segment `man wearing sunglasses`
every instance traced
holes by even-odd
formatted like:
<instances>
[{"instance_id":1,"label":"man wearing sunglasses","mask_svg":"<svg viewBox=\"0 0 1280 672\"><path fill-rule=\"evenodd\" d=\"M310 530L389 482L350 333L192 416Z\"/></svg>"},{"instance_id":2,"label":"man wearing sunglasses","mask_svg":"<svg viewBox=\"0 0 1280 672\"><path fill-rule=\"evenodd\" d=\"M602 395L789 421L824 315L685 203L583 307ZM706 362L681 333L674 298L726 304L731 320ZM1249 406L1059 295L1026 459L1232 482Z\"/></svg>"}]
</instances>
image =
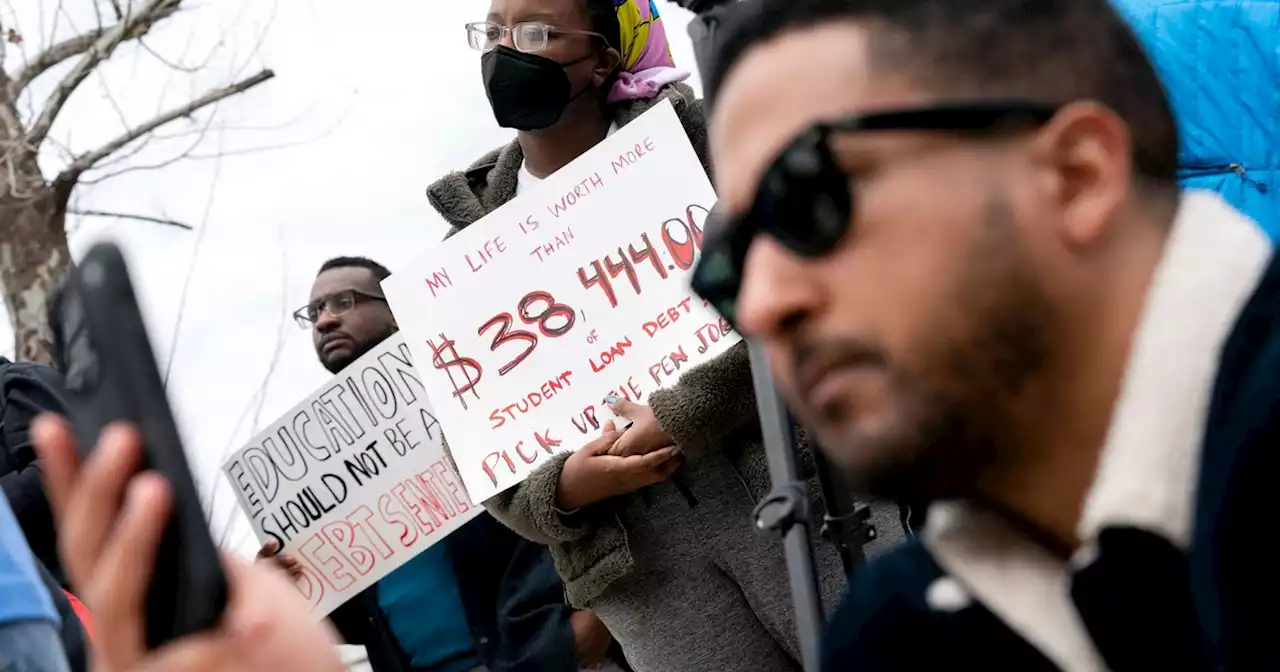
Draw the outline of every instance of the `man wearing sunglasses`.
<instances>
[{"instance_id":1,"label":"man wearing sunglasses","mask_svg":"<svg viewBox=\"0 0 1280 672\"><path fill-rule=\"evenodd\" d=\"M603 664L609 656L612 637L591 611L575 611L564 603L563 588L547 550L521 538L483 513L333 612L329 618L349 644L365 645L373 672L571 671ZM379 285L391 273L382 265L362 257L340 257L324 262L313 285L310 302L293 313L298 325L311 331L320 364L335 374L399 330ZM295 559L279 554L273 542L262 548L260 558L272 558L293 574L300 569Z\"/></svg>"},{"instance_id":2,"label":"man wearing sunglasses","mask_svg":"<svg viewBox=\"0 0 1280 672\"><path fill-rule=\"evenodd\" d=\"M1106 0L758 0L741 3L709 76L712 156L721 203L707 233L693 288L765 349L790 404L827 451L866 489L881 496L932 503L922 537L857 571L827 631L825 665L831 670L1259 670L1280 668L1270 612L1280 596L1272 557L1253 542L1269 521L1280 448L1280 267L1261 228L1211 193L1177 189L1177 129L1158 77L1129 29Z\"/></svg>"}]
</instances>

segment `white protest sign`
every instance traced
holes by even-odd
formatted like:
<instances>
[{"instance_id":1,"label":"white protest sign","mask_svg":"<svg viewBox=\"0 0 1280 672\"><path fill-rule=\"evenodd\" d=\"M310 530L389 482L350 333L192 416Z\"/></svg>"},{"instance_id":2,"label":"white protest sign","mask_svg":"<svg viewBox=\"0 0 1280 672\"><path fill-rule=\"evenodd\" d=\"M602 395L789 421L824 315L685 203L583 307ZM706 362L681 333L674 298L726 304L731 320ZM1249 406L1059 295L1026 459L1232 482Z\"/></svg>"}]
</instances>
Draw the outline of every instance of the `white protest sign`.
<instances>
[{"instance_id":1,"label":"white protest sign","mask_svg":"<svg viewBox=\"0 0 1280 672\"><path fill-rule=\"evenodd\" d=\"M652 391L675 383L683 371L720 354L741 339L688 288L688 275L700 248L702 223L717 197L670 103L664 101L535 187L427 252L381 284L450 440L451 452L474 503L514 486L556 452L577 449L599 434L599 422L615 417L601 402L607 393L642 403Z\"/></svg>"},{"instance_id":2,"label":"white protest sign","mask_svg":"<svg viewBox=\"0 0 1280 672\"><path fill-rule=\"evenodd\" d=\"M444 451L442 429L435 417L402 336L395 334L353 363L262 432L222 467L260 542L274 539L304 567L297 585L316 617L324 616L484 510L472 503Z\"/></svg>"}]
</instances>

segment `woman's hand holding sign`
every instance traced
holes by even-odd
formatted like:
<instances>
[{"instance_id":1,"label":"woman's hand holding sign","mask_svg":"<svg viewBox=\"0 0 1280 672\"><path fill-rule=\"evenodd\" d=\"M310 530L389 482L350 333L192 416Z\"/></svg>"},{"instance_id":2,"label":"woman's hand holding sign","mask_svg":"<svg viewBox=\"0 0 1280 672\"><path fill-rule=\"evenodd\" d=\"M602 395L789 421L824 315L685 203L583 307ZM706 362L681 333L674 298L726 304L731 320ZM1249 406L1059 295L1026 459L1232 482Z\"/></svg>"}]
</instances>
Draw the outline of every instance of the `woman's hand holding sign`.
<instances>
[{"instance_id":1,"label":"woman's hand holding sign","mask_svg":"<svg viewBox=\"0 0 1280 672\"><path fill-rule=\"evenodd\" d=\"M650 406L636 403L610 395L605 400L611 410L619 416L633 423L624 430L608 452L609 455L624 457L647 454L674 445L674 441L661 427Z\"/></svg>"},{"instance_id":2,"label":"woman's hand holding sign","mask_svg":"<svg viewBox=\"0 0 1280 672\"><path fill-rule=\"evenodd\" d=\"M610 454L610 450L620 438L634 430L619 432L610 420L603 424L603 435L589 443L566 460L558 484L556 503L559 508L567 510L577 509L666 480L674 473L683 461L675 452L674 446L668 446L640 455L620 456Z\"/></svg>"}]
</instances>

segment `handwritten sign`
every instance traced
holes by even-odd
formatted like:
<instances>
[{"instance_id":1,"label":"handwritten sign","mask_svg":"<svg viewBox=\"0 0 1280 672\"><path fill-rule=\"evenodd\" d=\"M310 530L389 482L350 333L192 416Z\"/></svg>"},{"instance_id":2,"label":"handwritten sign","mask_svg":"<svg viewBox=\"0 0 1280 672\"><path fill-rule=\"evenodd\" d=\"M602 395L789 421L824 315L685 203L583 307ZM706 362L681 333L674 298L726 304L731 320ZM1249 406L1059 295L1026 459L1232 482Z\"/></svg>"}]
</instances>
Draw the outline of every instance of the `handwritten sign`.
<instances>
[{"instance_id":1,"label":"handwritten sign","mask_svg":"<svg viewBox=\"0 0 1280 672\"><path fill-rule=\"evenodd\" d=\"M357 360L257 436L222 467L261 542L274 539L304 567L297 585L316 617L322 617L483 511L471 503L445 452L441 427L428 403L425 390L413 366L411 352L399 335L394 335Z\"/></svg>"},{"instance_id":2,"label":"handwritten sign","mask_svg":"<svg viewBox=\"0 0 1280 672\"><path fill-rule=\"evenodd\" d=\"M717 197L670 103L664 101L535 187L426 253L382 283L383 288L417 362L426 388L450 437L450 446L468 492L477 503L516 484L556 452L577 449L599 434L600 423L615 416L601 403L608 393L642 403L652 391L673 384L688 368L717 356L741 339L689 289L687 277L700 249L703 221Z\"/></svg>"}]
</instances>

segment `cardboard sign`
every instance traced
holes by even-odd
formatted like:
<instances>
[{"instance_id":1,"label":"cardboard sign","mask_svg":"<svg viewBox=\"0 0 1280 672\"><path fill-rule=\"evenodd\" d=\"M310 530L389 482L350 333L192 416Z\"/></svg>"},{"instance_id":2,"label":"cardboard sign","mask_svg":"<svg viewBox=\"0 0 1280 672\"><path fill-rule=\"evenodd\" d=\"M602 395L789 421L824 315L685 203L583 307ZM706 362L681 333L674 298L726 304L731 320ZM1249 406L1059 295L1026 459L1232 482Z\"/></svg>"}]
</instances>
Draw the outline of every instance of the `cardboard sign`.
<instances>
[{"instance_id":1,"label":"cardboard sign","mask_svg":"<svg viewBox=\"0 0 1280 672\"><path fill-rule=\"evenodd\" d=\"M723 320L688 290L688 274L700 250L703 221L717 197L669 101L664 101L535 187L427 252L381 284L450 438L450 447L468 492L477 503L516 484L556 452L577 449L599 434L600 423L614 416L601 402L608 393L642 403L653 390L674 384L686 369L715 357L740 340Z\"/></svg>"},{"instance_id":2,"label":"cardboard sign","mask_svg":"<svg viewBox=\"0 0 1280 672\"><path fill-rule=\"evenodd\" d=\"M260 542L276 538L284 552L300 561L304 576L296 583L318 618L325 615L483 511L470 500L444 449L442 431L412 363L412 353L398 334L368 352L280 418L227 461L223 469Z\"/></svg>"}]
</instances>

